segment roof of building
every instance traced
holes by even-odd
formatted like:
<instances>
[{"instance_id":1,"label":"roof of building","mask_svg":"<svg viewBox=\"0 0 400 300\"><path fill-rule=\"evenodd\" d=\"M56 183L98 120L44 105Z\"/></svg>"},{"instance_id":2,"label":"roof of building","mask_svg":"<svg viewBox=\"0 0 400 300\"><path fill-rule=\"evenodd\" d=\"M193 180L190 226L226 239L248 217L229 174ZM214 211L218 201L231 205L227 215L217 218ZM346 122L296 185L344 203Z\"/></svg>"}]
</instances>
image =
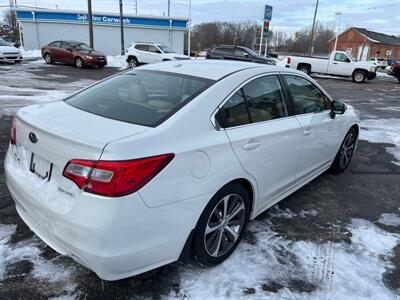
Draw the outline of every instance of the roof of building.
<instances>
[{"instance_id":1,"label":"roof of building","mask_svg":"<svg viewBox=\"0 0 400 300\"><path fill-rule=\"evenodd\" d=\"M366 29L367 28L351 27L355 30L361 34L365 36L373 42L381 43L386 44L400 45L400 36L390 35L373 31Z\"/></svg>"},{"instance_id":2,"label":"roof of building","mask_svg":"<svg viewBox=\"0 0 400 300\"><path fill-rule=\"evenodd\" d=\"M149 64L142 66L136 69L143 69L170 72L198 77L206 78L214 80L218 80L233 73L247 69L256 68L263 68L269 72L289 71L290 70L280 66L269 65L250 62L219 60L183 60L181 61L173 61L154 64Z\"/></svg>"}]
</instances>

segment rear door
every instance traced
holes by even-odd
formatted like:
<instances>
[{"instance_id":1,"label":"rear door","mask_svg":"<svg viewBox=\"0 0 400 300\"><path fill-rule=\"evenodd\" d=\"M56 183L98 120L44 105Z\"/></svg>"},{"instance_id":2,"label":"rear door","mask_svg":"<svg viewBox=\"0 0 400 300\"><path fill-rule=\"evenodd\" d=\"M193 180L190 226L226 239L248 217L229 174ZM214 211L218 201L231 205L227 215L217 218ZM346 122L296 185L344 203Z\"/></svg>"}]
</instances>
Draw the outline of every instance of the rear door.
<instances>
[{"instance_id":1,"label":"rear door","mask_svg":"<svg viewBox=\"0 0 400 300\"><path fill-rule=\"evenodd\" d=\"M338 148L338 143L340 139L340 125L342 116L338 115L333 120L330 116L331 104L330 100L321 89L308 79L299 75L295 75L283 74L293 103L295 117L301 123L303 146L302 153L297 173L297 178L301 178L313 173L329 165L334 157Z\"/></svg>"},{"instance_id":2,"label":"rear door","mask_svg":"<svg viewBox=\"0 0 400 300\"><path fill-rule=\"evenodd\" d=\"M51 55L54 61L59 61L62 56L61 51L61 41L56 41L49 44Z\"/></svg>"},{"instance_id":3,"label":"rear door","mask_svg":"<svg viewBox=\"0 0 400 300\"><path fill-rule=\"evenodd\" d=\"M74 63L74 55L72 50L71 52L72 47L71 44L70 44L66 42L61 42L61 46L60 53L61 57L60 59L64 62L70 64Z\"/></svg>"},{"instance_id":4,"label":"rear door","mask_svg":"<svg viewBox=\"0 0 400 300\"><path fill-rule=\"evenodd\" d=\"M298 121L289 113L278 74L272 75L263 75L249 81L235 91L220 109L221 119L233 149L245 170L255 178L257 182L260 196L260 207L268 204L275 197L281 194L294 182L297 165L300 157L302 144L301 127Z\"/></svg>"},{"instance_id":5,"label":"rear door","mask_svg":"<svg viewBox=\"0 0 400 300\"><path fill-rule=\"evenodd\" d=\"M152 45L148 45L148 52L149 58L151 63L160 62L162 61L162 56L161 52L156 46Z\"/></svg>"},{"instance_id":6,"label":"rear door","mask_svg":"<svg viewBox=\"0 0 400 300\"><path fill-rule=\"evenodd\" d=\"M152 62L150 60L148 49L148 45L144 44L138 44L136 45L135 45L137 60L138 58L139 63L148 63Z\"/></svg>"}]
</instances>

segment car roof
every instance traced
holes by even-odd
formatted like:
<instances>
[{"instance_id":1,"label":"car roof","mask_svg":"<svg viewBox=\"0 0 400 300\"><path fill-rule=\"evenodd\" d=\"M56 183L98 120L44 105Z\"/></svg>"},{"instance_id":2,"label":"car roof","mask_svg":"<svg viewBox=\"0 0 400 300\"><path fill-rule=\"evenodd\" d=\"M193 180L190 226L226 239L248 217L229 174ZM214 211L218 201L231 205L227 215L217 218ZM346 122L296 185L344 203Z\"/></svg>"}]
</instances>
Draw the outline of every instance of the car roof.
<instances>
[{"instance_id":1,"label":"car roof","mask_svg":"<svg viewBox=\"0 0 400 300\"><path fill-rule=\"evenodd\" d=\"M174 61L151 64L149 64L136 68L143 70L151 70L168 72L185 75L205 78L214 80L218 80L233 73L247 69L264 68L267 72L280 71L287 71L288 69L281 66L268 65L249 62L236 61L218 60L184 60L180 61Z\"/></svg>"}]
</instances>

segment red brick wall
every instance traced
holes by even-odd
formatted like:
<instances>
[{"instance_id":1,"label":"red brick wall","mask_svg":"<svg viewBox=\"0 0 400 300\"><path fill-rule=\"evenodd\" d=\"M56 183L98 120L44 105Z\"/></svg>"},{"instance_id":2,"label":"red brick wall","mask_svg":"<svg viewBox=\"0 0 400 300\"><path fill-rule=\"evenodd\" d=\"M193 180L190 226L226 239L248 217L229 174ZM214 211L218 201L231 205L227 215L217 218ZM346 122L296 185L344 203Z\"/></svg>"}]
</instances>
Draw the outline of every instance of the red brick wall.
<instances>
[{"instance_id":1,"label":"red brick wall","mask_svg":"<svg viewBox=\"0 0 400 300\"><path fill-rule=\"evenodd\" d=\"M352 53L354 57L357 57L358 53L359 46L363 45L365 41L365 37L353 29L349 29L349 30L339 35L337 46L337 50L344 51L348 49L352 49ZM391 49L392 53L391 57L396 60L400 60L400 45L393 45L376 43L368 42L368 40L365 44L369 46L369 52L367 55L368 59L370 57L386 58L386 51ZM333 51L334 47L335 40L333 39L330 43L329 47L330 51ZM377 54L377 52L378 51L381 53Z\"/></svg>"}]
</instances>

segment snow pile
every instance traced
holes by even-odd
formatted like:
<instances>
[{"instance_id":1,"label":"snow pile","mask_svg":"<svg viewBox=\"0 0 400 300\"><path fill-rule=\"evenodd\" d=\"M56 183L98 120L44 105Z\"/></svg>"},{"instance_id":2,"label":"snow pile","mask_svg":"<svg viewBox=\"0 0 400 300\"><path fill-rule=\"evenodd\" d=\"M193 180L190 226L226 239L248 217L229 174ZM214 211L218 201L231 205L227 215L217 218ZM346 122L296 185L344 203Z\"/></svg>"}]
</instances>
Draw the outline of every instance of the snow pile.
<instances>
[{"instance_id":1,"label":"snow pile","mask_svg":"<svg viewBox=\"0 0 400 300\"><path fill-rule=\"evenodd\" d=\"M393 144L393 147L386 147L387 151L395 157L397 161L393 161L393 163L400 166L400 119L391 118L387 119L372 119L362 120L361 125L360 139L365 140L372 143L384 143Z\"/></svg>"},{"instance_id":2,"label":"snow pile","mask_svg":"<svg viewBox=\"0 0 400 300\"><path fill-rule=\"evenodd\" d=\"M35 50L25 50L24 48L20 48L21 53L24 58L40 58L42 57L41 52L42 51L37 49Z\"/></svg>"},{"instance_id":3,"label":"snow pile","mask_svg":"<svg viewBox=\"0 0 400 300\"><path fill-rule=\"evenodd\" d=\"M383 213L378 221L379 223L390 226L400 226L400 217L398 214L390 213L385 213L384 215Z\"/></svg>"},{"instance_id":4,"label":"snow pile","mask_svg":"<svg viewBox=\"0 0 400 300\"><path fill-rule=\"evenodd\" d=\"M0 280L3 280L7 278L6 266L22 261L30 261L33 265L32 273L33 277L44 282L57 283L57 286L63 287L62 293L68 293L71 297L77 286L72 280L72 274L74 270L72 267L66 267L53 262L53 260L47 260L41 257L42 250L38 247L44 244L36 238L22 241L14 245L10 245L9 242L16 229L16 225L6 225L0 224ZM21 274L22 277L25 274Z\"/></svg>"},{"instance_id":5,"label":"snow pile","mask_svg":"<svg viewBox=\"0 0 400 300\"><path fill-rule=\"evenodd\" d=\"M351 243L321 243L286 240L273 231L268 221L253 221L248 228L255 236L258 241L253 245L243 241L233 255L226 261L217 267L206 269L190 266L181 267L181 290L178 294L170 293L169 299L183 298L194 299L220 299L224 298L239 299L370 299L395 299L396 295L389 289L385 287L382 281L382 274L389 268L393 267L391 263L387 258L393 255L392 251L399 241L400 236L380 229L368 221L354 218L348 229L352 233Z\"/></svg>"},{"instance_id":6,"label":"snow pile","mask_svg":"<svg viewBox=\"0 0 400 300\"><path fill-rule=\"evenodd\" d=\"M128 65L126 61L126 56L122 55L114 56L108 55L107 58L107 67L113 67L121 69L124 69L128 67Z\"/></svg>"}]
</instances>

